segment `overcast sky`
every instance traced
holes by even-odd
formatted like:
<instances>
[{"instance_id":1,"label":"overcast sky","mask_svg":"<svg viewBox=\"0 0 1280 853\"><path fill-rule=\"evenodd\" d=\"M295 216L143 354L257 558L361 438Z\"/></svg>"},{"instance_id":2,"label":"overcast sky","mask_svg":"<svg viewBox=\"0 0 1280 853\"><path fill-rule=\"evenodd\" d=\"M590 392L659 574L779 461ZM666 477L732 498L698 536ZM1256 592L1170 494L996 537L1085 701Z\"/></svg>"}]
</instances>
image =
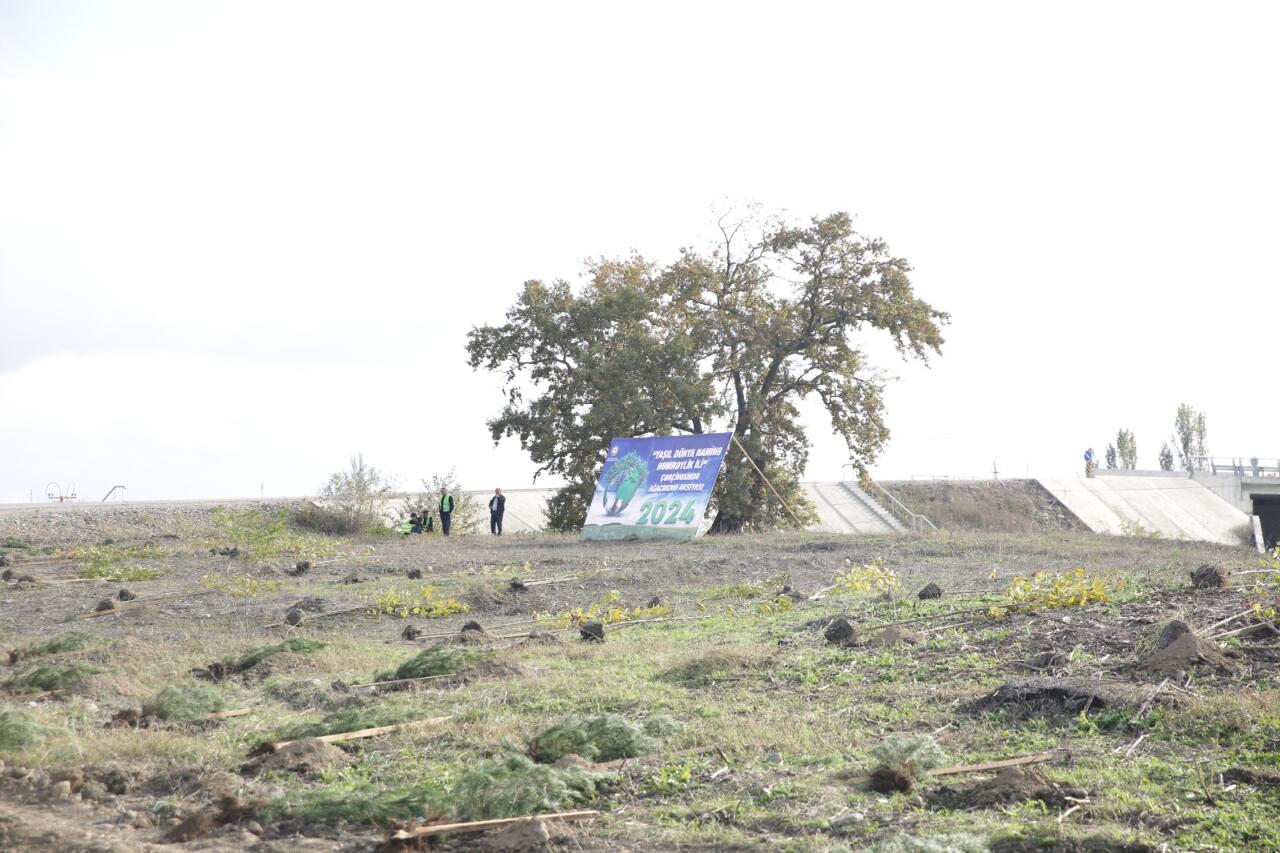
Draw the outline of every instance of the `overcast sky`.
<instances>
[{"instance_id":1,"label":"overcast sky","mask_svg":"<svg viewBox=\"0 0 1280 853\"><path fill-rule=\"evenodd\" d=\"M470 372L462 345L471 325L498 321L526 278L577 277L586 257L638 251L659 261L708 238L716 206L747 199L800 218L844 209L913 264L917 292L953 316L943 354L928 368L881 360L900 379L887 394L892 441L874 471L881 477L940 474L1074 475L1086 445L1101 449L1121 425L1135 430L1143 467L1149 467L1183 400L1206 410L1212 452L1280 456L1274 343L1280 318L1280 124L1274 3L803 3L487 4L252 2L78 3L0 0L0 501L24 501L54 480L95 501L118 483L132 499L312 493L355 449L407 485L454 464L467 487L528 486L533 468L513 441L494 449L483 423L501 404L498 378ZM810 479L837 479L847 453L813 407Z\"/></svg>"}]
</instances>

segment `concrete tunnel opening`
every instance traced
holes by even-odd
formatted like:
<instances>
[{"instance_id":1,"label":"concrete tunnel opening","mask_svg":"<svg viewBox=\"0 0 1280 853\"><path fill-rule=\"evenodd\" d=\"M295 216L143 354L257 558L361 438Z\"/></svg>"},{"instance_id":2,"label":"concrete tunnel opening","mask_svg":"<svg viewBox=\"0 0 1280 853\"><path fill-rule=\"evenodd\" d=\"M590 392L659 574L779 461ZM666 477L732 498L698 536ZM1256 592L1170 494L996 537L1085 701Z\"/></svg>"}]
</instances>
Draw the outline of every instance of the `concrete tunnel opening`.
<instances>
[{"instance_id":1,"label":"concrete tunnel opening","mask_svg":"<svg viewBox=\"0 0 1280 853\"><path fill-rule=\"evenodd\" d=\"M1260 520L1265 547L1269 550L1280 546L1280 495L1251 495L1253 507L1253 513L1258 516Z\"/></svg>"}]
</instances>

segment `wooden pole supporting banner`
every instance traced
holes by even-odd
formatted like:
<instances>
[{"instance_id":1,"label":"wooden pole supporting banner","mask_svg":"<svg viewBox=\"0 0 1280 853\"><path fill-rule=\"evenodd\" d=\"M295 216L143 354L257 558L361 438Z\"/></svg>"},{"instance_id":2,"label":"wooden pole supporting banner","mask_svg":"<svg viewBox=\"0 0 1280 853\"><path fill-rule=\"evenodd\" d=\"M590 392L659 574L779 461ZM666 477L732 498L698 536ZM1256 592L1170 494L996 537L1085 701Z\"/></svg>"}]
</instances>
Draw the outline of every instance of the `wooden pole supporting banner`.
<instances>
[{"instance_id":1,"label":"wooden pole supporting banner","mask_svg":"<svg viewBox=\"0 0 1280 853\"><path fill-rule=\"evenodd\" d=\"M770 490L788 512L797 526L802 528L804 526L791 508L776 490L770 481L752 458L735 434L731 433L731 439L738 447L752 467L766 484Z\"/></svg>"}]
</instances>

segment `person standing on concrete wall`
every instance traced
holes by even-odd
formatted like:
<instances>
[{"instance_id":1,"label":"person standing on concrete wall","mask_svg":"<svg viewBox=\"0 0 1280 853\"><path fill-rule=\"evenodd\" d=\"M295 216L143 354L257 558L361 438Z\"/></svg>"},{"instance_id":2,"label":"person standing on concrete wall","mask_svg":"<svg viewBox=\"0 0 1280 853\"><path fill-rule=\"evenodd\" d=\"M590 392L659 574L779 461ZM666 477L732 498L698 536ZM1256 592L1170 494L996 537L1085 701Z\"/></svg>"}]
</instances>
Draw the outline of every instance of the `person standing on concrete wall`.
<instances>
[{"instance_id":1,"label":"person standing on concrete wall","mask_svg":"<svg viewBox=\"0 0 1280 853\"><path fill-rule=\"evenodd\" d=\"M440 497L439 510L441 525L441 532L445 537L450 536L451 516L454 506L454 498L446 488L442 488Z\"/></svg>"},{"instance_id":2,"label":"person standing on concrete wall","mask_svg":"<svg viewBox=\"0 0 1280 853\"><path fill-rule=\"evenodd\" d=\"M494 496L489 500L489 505L491 520L491 533L494 535L501 535L503 516L505 509L505 496L503 496L500 488L496 488Z\"/></svg>"}]
</instances>

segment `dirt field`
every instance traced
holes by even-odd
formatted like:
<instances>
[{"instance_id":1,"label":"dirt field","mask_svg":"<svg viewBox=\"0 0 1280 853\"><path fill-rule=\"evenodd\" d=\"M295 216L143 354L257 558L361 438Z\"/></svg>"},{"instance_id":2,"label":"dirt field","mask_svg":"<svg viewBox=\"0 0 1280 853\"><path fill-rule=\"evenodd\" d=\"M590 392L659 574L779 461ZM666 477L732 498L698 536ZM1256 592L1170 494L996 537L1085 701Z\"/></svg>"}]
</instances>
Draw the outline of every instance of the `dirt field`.
<instances>
[{"instance_id":1,"label":"dirt field","mask_svg":"<svg viewBox=\"0 0 1280 853\"><path fill-rule=\"evenodd\" d=\"M575 809L599 810L592 820L522 828L524 835L456 834L434 843L444 849L689 850L1280 850L1280 646L1270 625L1229 616L1277 606L1272 574L1238 575L1259 568L1256 554L1218 546L1062 532L868 538L810 535L592 544L551 536L322 539L241 515L214 523L157 519L149 536L131 525L120 540L88 546L68 527L64 547L0 522L0 548L10 573L0 599L0 642L14 660L0 672L0 850L374 850L396 829L436 821ZM1229 587L1193 589L1189 574L1205 564L1238 573ZM429 723L350 741L320 742L320 735L421 720ZM965 770L962 766L1029 756L1042 760L1010 769ZM584 640L581 622L619 620L603 627L604 642ZM1056 584L1015 582L1042 571L1063 574ZM916 593L932 582L942 597L919 600ZM398 676L422 680L366 687Z\"/></svg>"}]
</instances>

